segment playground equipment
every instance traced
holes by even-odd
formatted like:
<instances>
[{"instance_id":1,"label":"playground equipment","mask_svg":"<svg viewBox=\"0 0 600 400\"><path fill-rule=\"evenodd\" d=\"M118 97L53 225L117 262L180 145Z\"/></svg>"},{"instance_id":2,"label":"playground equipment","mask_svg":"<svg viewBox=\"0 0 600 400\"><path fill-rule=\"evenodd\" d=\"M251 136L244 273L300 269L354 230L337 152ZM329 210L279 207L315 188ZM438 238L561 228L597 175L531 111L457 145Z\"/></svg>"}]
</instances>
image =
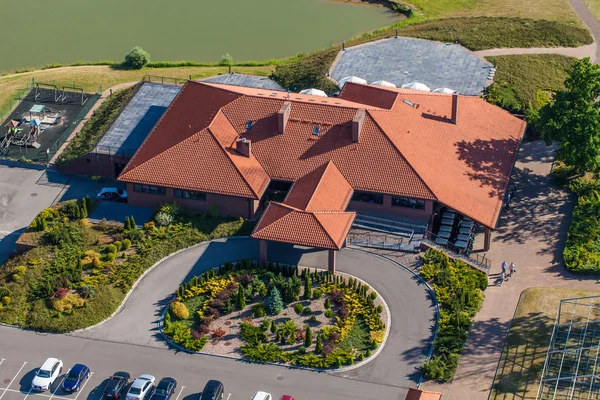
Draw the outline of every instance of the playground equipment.
<instances>
[{"instance_id":1,"label":"playground equipment","mask_svg":"<svg viewBox=\"0 0 600 400\"><path fill-rule=\"evenodd\" d=\"M34 80L34 101L51 101L52 98L54 102L59 102L60 98L60 92L57 85L48 83L38 82Z\"/></svg>"},{"instance_id":2,"label":"playground equipment","mask_svg":"<svg viewBox=\"0 0 600 400\"><path fill-rule=\"evenodd\" d=\"M61 103L72 103L76 102L82 105L86 103L88 99L85 93L83 88L81 88L70 86L62 86L62 93L59 97Z\"/></svg>"},{"instance_id":3,"label":"playground equipment","mask_svg":"<svg viewBox=\"0 0 600 400\"><path fill-rule=\"evenodd\" d=\"M59 103L76 103L83 105L87 102L88 98L83 88L72 86L61 86L60 88L56 84L50 83L39 82L32 78L32 85L34 89L33 93L34 101L52 102Z\"/></svg>"}]
</instances>

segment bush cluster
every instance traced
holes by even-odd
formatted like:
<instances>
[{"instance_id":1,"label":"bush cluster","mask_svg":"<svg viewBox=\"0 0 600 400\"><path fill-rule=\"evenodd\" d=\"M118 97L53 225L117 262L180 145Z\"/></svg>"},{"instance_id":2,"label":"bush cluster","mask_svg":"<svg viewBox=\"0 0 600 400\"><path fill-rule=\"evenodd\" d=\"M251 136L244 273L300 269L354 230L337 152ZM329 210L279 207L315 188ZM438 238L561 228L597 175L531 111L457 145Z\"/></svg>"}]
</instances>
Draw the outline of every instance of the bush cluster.
<instances>
[{"instance_id":1,"label":"bush cluster","mask_svg":"<svg viewBox=\"0 0 600 400\"><path fill-rule=\"evenodd\" d=\"M441 251L430 249L423 255L423 265L420 272L423 277L431 282L440 306L440 313L438 333L433 345L434 351L432 357L424 364L423 373L426 378L439 380L444 382L452 378L457 367L459 358L467 338L472 323L472 319L479 310L483 301L483 291L487 286L488 279L485 274L472 268L460 260L450 260L447 254Z\"/></svg>"}]
</instances>

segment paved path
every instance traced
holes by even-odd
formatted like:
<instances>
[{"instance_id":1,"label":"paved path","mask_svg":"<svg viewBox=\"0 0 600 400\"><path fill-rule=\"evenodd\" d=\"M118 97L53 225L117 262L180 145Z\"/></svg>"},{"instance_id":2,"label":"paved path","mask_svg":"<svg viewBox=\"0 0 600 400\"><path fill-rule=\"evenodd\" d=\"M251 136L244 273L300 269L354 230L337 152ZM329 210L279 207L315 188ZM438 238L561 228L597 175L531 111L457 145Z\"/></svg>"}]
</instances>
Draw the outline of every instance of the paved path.
<instances>
[{"instance_id":1,"label":"paved path","mask_svg":"<svg viewBox=\"0 0 600 400\"><path fill-rule=\"evenodd\" d=\"M582 0L570 0L568 1L579 17L588 28L594 40L594 43L574 48L561 47L547 48L507 48L491 49L472 52L476 55L481 57L490 56L509 55L532 54L558 54L572 57L581 58L589 57L593 62L600 61L600 47L598 43L600 39L600 24L584 4Z\"/></svg>"},{"instance_id":2,"label":"paved path","mask_svg":"<svg viewBox=\"0 0 600 400\"><path fill-rule=\"evenodd\" d=\"M492 236L492 246L488 255L494 262L491 273L490 282L494 281L501 272L501 261L514 262L518 273L501 287L491 285L486 291L483 307L476 317L452 386L426 383L424 387L441 391L450 395L444 398L479 400L487 399L493 383L493 379L504 344L521 292L530 287L563 287L600 290L597 278L574 275L565 270L562 264L562 253L571 218L574 199L565 191L549 182L554 149L540 141L523 143L511 179L519 185L513 208L508 212L503 212Z\"/></svg>"},{"instance_id":3,"label":"paved path","mask_svg":"<svg viewBox=\"0 0 600 400\"><path fill-rule=\"evenodd\" d=\"M403 388L414 387L420 376L419 370L430 348L435 312L426 287L400 266L385 259L358 250L344 249L338 254L338 269L359 277L370 283L383 297L389 305L392 318L390 335L380 355L367 365L340 375L356 380ZM156 321L165 304L180 282L228 260L237 260L245 258L258 258L258 245L255 240L238 238L213 242L190 249L170 258L149 273L132 293L121 312L102 325L73 335L93 339L161 348L166 346L156 329ZM327 253L309 248L301 248L280 244L274 244L269 248L270 260L312 267L323 267L327 261Z\"/></svg>"}]
</instances>

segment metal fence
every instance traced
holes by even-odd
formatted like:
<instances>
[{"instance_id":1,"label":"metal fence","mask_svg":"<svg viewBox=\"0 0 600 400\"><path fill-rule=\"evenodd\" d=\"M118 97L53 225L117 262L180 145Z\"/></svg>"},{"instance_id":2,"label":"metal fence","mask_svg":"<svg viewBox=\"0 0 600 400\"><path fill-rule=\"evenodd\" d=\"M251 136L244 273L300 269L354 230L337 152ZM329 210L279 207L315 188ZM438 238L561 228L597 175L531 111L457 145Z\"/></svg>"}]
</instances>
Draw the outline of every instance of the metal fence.
<instances>
[{"instance_id":1,"label":"metal fence","mask_svg":"<svg viewBox=\"0 0 600 400\"><path fill-rule=\"evenodd\" d=\"M187 79L183 79L168 77L149 75L145 75L142 80L142 82L157 83L164 84L183 85L188 81Z\"/></svg>"},{"instance_id":2,"label":"metal fence","mask_svg":"<svg viewBox=\"0 0 600 400\"><path fill-rule=\"evenodd\" d=\"M6 120L26 95L30 92L33 87L29 82L26 86L18 90L18 92L10 98L7 104L0 109L0 123Z\"/></svg>"}]
</instances>

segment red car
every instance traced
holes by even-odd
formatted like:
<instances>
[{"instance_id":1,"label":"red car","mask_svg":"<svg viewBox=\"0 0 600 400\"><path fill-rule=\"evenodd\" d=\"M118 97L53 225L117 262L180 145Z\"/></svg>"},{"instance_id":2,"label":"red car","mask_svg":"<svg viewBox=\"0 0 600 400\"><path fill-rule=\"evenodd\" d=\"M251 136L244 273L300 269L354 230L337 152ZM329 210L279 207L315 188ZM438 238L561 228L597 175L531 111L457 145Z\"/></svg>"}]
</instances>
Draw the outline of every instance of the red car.
<instances>
[{"instance_id":1,"label":"red car","mask_svg":"<svg viewBox=\"0 0 600 400\"><path fill-rule=\"evenodd\" d=\"M295 398L289 395L283 395L280 400L296 400Z\"/></svg>"}]
</instances>

